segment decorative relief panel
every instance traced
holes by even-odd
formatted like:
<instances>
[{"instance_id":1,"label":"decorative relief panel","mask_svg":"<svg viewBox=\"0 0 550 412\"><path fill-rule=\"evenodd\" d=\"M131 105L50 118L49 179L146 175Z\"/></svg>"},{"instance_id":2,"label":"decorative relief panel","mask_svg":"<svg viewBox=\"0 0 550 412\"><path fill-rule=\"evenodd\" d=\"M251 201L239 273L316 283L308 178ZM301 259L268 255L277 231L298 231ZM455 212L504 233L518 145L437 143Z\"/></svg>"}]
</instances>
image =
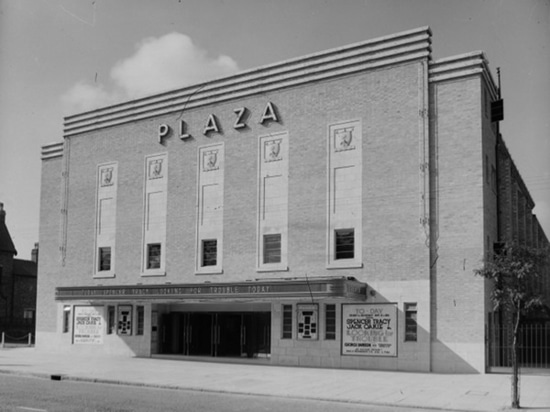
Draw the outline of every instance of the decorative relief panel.
<instances>
[{"instance_id":1,"label":"decorative relief panel","mask_svg":"<svg viewBox=\"0 0 550 412\"><path fill-rule=\"evenodd\" d=\"M154 159L149 161L148 168L148 179L160 179L164 177L163 164L163 159Z\"/></svg>"},{"instance_id":2,"label":"decorative relief panel","mask_svg":"<svg viewBox=\"0 0 550 412\"><path fill-rule=\"evenodd\" d=\"M273 140L264 141L264 161L266 162L279 161L283 159L282 155L281 148L282 139L275 139Z\"/></svg>"},{"instance_id":3,"label":"decorative relief panel","mask_svg":"<svg viewBox=\"0 0 550 412\"><path fill-rule=\"evenodd\" d=\"M218 150L206 150L201 153L203 154L202 159L203 166L202 169L205 172L216 170L220 169L219 168Z\"/></svg>"},{"instance_id":4,"label":"decorative relief panel","mask_svg":"<svg viewBox=\"0 0 550 412\"><path fill-rule=\"evenodd\" d=\"M333 138L334 142L334 151L338 152L350 150L355 150L354 134L355 133L354 127L347 127L345 128L335 129Z\"/></svg>"},{"instance_id":5,"label":"decorative relief panel","mask_svg":"<svg viewBox=\"0 0 550 412\"><path fill-rule=\"evenodd\" d=\"M114 176L114 172L113 167L105 167L100 169L100 187L113 186L115 181Z\"/></svg>"}]
</instances>

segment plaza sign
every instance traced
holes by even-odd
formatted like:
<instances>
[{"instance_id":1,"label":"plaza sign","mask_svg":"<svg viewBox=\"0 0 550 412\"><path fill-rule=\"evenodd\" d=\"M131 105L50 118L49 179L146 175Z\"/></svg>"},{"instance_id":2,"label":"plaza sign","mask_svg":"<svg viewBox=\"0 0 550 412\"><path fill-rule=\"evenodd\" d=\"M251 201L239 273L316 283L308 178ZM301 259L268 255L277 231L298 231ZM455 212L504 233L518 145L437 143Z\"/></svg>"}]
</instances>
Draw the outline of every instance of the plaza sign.
<instances>
[{"instance_id":1,"label":"plaza sign","mask_svg":"<svg viewBox=\"0 0 550 412\"><path fill-rule=\"evenodd\" d=\"M261 115L258 123L262 125L267 122L279 122L279 117L275 107L272 102L268 102ZM249 111L246 107L241 107L233 110L236 117L232 127L237 130L247 127L247 119ZM220 133L221 129L218 118L214 114L210 114L207 118L204 125L202 134L206 136L212 133ZM166 124L160 124L158 128L158 142L162 143L163 139L169 136L173 131L170 125ZM192 136L187 132L187 124L184 119L179 121L179 139L184 140L188 139Z\"/></svg>"}]
</instances>

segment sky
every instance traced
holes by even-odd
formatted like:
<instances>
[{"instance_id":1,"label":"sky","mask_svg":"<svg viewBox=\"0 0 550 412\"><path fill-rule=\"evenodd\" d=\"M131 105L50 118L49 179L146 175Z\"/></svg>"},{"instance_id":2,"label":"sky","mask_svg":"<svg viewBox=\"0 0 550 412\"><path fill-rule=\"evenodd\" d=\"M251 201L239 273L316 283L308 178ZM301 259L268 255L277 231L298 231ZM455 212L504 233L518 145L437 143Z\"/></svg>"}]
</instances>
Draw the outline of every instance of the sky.
<instances>
[{"instance_id":1,"label":"sky","mask_svg":"<svg viewBox=\"0 0 550 412\"><path fill-rule=\"evenodd\" d=\"M500 131L536 205L534 212L550 238L550 0L186 0L0 0L0 199L7 214L6 221L20 258L27 260L38 237L41 165L40 154L42 145L63 141L62 126L64 116L184 86L324 50L429 25L432 31L432 58L437 59L478 50L484 51L496 81L496 68L500 66L505 113Z\"/></svg>"}]
</instances>

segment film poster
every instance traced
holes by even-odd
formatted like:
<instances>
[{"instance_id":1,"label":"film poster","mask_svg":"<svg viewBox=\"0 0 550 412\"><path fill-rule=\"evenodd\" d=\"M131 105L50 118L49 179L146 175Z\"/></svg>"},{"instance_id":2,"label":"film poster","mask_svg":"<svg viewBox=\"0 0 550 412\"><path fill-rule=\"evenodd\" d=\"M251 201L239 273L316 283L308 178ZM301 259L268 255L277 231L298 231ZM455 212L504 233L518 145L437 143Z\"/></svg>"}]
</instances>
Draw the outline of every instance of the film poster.
<instances>
[{"instance_id":1,"label":"film poster","mask_svg":"<svg viewBox=\"0 0 550 412\"><path fill-rule=\"evenodd\" d=\"M75 306L74 313L73 344L103 344L103 339L104 324L103 319L103 307L85 306Z\"/></svg>"},{"instance_id":2,"label":"film poster","mask_svg":"<svg viewBox=\"0 0 550 412\"><path fill-rule=\"evenodd\" d=\"M397 355L397 308L395 304L391 303L387 304L344 304L342 308L342 355L383 356L393 357Z\"/></svg>"}]
</instances>

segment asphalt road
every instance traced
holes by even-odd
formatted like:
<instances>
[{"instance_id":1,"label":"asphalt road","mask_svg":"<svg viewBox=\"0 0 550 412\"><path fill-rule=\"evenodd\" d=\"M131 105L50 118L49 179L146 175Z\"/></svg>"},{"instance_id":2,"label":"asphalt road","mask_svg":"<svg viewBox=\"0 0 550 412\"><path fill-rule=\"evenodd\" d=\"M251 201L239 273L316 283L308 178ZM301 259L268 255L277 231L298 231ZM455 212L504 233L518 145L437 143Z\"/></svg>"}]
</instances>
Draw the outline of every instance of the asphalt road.
<instances>
[{"instance_id":1,"label":"asphalt road","mask_svg":"<svg viewBox=\"0 0 550 412\"><path fill-rule=\"evenodd\" d=\"M405 412L404 408L363 405L331 402L268 397L179 390L171 390L119 385L111 385L89 382L79 382L67 380L60 381L6 374L0 374L0 411L19 412L152 412L183 412L220 411L259 412L263 411L324 412L350 412L354 411ZM422 412L421 408L414 411Z\"/></svg>"}]
</instances>

